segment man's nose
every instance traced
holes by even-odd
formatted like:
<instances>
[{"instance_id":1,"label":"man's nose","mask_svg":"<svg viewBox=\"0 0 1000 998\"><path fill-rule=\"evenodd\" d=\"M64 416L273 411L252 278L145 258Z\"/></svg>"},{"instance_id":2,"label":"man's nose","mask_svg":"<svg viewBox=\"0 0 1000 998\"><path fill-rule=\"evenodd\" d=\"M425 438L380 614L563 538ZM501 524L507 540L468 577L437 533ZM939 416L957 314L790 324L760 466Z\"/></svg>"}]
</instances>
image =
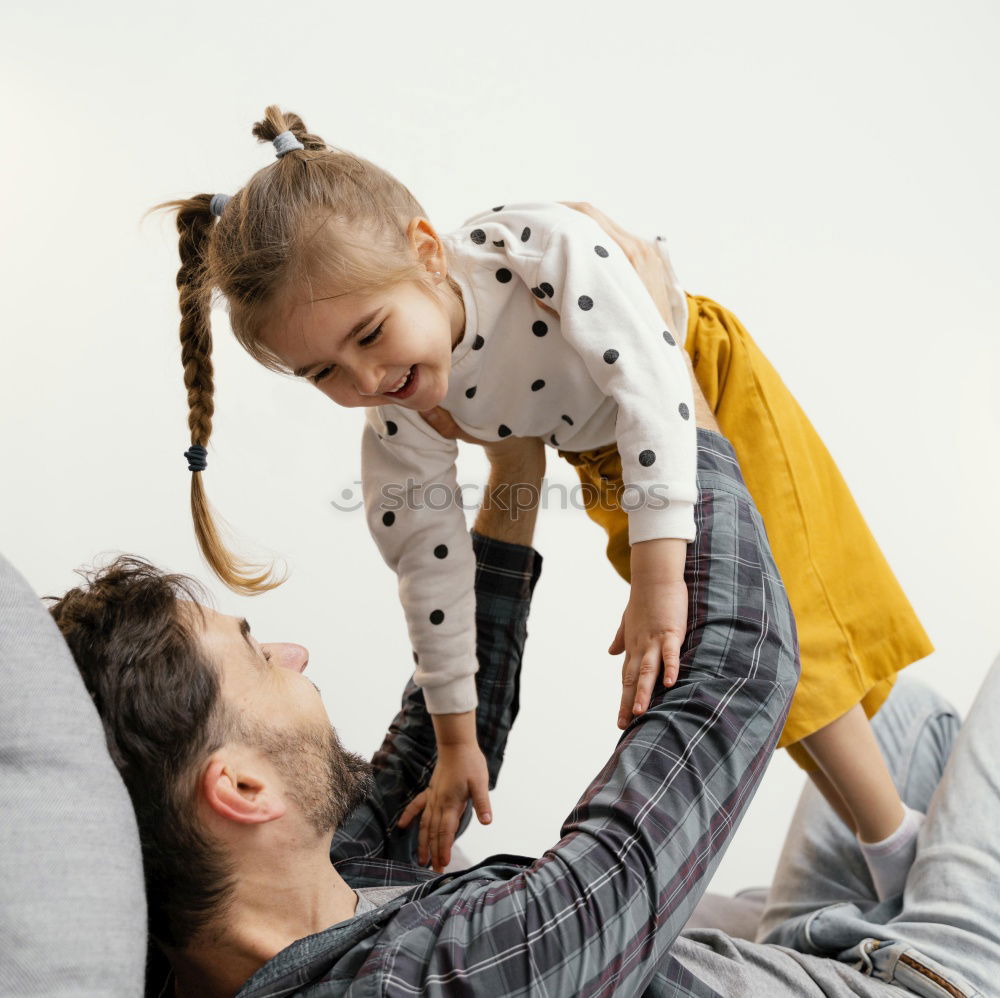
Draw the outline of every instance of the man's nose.
<instances>
[{"instance_id":1,"label":"man's nose","mask_svg":"<svg viewBox=\"0 0 1000 998\"><path fill-rule=\"evenodd\" d=\"M308 650L303 646L298 644L285 642L266 644L262 646L281 667L302 673L308 664L309 658Z\"/></svg>"}]
</instances>

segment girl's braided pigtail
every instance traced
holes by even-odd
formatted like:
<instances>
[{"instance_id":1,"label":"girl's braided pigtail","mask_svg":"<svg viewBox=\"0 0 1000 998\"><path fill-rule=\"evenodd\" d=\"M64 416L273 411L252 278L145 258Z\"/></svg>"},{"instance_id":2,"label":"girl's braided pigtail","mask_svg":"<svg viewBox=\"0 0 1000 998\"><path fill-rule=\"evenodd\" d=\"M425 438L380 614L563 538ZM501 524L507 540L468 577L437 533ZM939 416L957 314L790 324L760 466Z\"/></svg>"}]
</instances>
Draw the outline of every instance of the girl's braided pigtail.
<instances>
[{"instance_id":1,"label":"girl's braided pigtail","mask_svg":"<svg viewBox=\"0 0 1000 998\"><path fill-rule=\"evenodd\" d=\"M408 281L437 300L438 292L429 282L426 269L413 252L406 229L412 218L427 214L412 193L394 176L362 157L327 145L299 116L272 103L251 131L259 143L276 142L273 161L257 170L229 200L219 195L212 213L213 195L202 194L153 206L177 210L181 266L177 274L181 316L180 334L192 445L187 454L192 471L191 506L198 543L211 568L230 589L247 595L281 585L272 578L273 568L240 561L220 540L203 489L202 478L213 413L212 342L210 324L211 296L217 289L227 301L231 329L238 343L257 361L272 371L290 374L284 359L268 346L262 333L298 301L313 301L313 290L365 293L396 287ZM448 283L457 299L461 292L451 277ZM298 141L289 143L288 132Z\"/></svg>"},{"instance_id":2,"label":"girl's braided pigtail","mask_svg":"<svg viewBox=\"0 0 1000 998\"><path fill-rule=\"evenodd\" d=\"M286 580L272 578L273 568L251 564L233 554L221 541L203 486L204 450L211 435L214 410L213 390L212 341L210 322L211 288L204 279L205 254L215 220L210 210L211 195L203 194L176 203L180 264L177 277L181 318L180 323L181 356L188 399L192 449L186 453L192 473L190 498L192 517L199 546L208 564L226 586L237 593L251 595L275 588Z\"/></svg>"}]
</instances>

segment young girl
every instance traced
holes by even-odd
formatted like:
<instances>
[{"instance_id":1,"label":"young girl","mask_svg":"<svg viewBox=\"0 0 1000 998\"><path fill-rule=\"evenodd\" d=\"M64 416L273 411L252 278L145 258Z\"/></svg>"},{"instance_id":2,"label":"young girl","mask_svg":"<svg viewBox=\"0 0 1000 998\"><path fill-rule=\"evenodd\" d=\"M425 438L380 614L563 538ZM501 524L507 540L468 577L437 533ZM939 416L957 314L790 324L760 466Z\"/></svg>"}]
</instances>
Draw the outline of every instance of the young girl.
<instances>
[{"instance_id":1,"label":"young girl","mask_svg":"<svg viewBox=\"0 0 1000 998\"><path fill-rule=\"evenodd\" d=\"M252 131L260 141L274 141L278 161L258 171L234 197L202 195L157 206L177 208L182 353L190 412L189 469L203 471L212 413L210 302L214 288L223 292L237 340L266 367L307 379L340 405L367 407L361 465L368 523L385 560L397 573L420 683L437 736L438 758L420 817L436 869L444 868L464 806L470 798L481 822L490 821L487 772L476 734L474 564L455 476L456 442L435 431L422 414L441 406L463 431L482 440L539 435L570 461L593 490L587 511L609 531L608 555L632 588L612 652L626 651L619 727L645 709L662 660L666 685L675 680L688 611L683 574L687 543L694 539L695 427L685 348L722 428L733 442L766 527L794 609L803 642L803 677L783 737L841 817L857 832L881 897L901 890L920 817L902 805L867 724L899 669L932 649L818 438L735 318L711 301L681 291L661 242L665 284L660 308L615 238L584 212L558 202L518 202L478 213L453 232L440 237L411 193L390 174L309 134L298 117L270 106ZM237 592L260 592L280 583L236 558L219 542L198 474L193 474L191 502L199 544L216 574Z\"/></svg>"}]
</instances>

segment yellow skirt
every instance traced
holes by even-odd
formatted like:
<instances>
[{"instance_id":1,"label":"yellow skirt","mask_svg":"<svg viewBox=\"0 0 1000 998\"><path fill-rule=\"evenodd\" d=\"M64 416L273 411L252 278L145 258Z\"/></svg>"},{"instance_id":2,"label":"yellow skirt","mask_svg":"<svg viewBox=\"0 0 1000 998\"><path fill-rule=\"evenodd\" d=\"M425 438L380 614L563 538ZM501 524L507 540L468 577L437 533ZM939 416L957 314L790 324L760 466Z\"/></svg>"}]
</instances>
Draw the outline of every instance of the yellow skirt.
<instances>
[{"instance_id":1,"label":"yellow skirt","mask_svg":"<svg viewBox=\"0 0 1000 998\"><path fill-rule=\"evenodd\" d=\"M697 380L723 432L735 449L747 487L760 513L796 619L801 654L801 676L778 747L785 747L802 769L816 768L801 740L861 703L868 717L873 716L888 696L898 671L935 650L872 535L836 465L801 408L736 316L710 298L688 295L689 321L685 342ZM590 517L607 531L607 557L624 580L631 581L627 515L614 500L622 488L621 462L615 444L588 451L558 453L577 468Z\"/></svg>"}]
</instances>

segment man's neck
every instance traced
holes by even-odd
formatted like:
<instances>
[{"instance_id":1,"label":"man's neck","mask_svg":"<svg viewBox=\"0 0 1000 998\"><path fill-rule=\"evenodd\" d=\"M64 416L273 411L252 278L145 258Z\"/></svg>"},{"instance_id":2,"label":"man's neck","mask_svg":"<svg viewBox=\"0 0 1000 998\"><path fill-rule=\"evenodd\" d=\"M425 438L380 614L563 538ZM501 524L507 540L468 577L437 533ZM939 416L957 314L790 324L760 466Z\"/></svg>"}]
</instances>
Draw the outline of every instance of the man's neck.
<instances>
[{"instance_id":1,"label":"man's neck","mask_svg":"<svg viewBox=\"0 0 1000 998\"><path fill-rule=\"evenodd\" d=\"M293 870L280 863L262 870L259 863L237 873L235 894L222 922L208 926L186 949L170 953L176 998L231 998L256 971L279 952L297 940L321 931L356 914L357 896L331 865L327 853L308 863L297 863Z\"/></svg>"}]
</instances>

